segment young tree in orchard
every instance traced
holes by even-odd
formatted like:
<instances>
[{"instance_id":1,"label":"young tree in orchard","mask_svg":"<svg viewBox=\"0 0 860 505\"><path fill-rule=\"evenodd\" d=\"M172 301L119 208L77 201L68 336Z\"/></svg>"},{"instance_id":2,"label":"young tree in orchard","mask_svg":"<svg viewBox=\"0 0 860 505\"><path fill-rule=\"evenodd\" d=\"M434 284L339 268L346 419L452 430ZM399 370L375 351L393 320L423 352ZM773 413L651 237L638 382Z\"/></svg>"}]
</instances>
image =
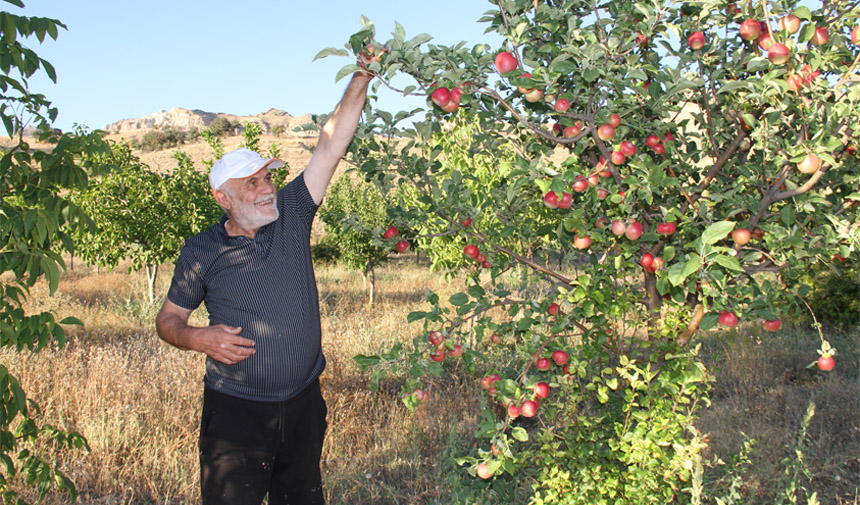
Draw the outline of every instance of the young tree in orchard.
<instances>
[{"instance_id":1,"label":"young tree in orchard","mask_svg":"<svg viewBox=\"0 0 860 505\"><path fill-rule=\"evenodd\" d=\"M711 0L695 3L557 0L496 2L481 20L506 39L502 46L433 46L427 34L409 38L399 23L389 41L378 41L371 22L350 38L346 50L326 49L318 57L371 51L380 84L427 98L427 120L404 124L415 112L395 115L368 109L368 122L350 151L361 172L385 193L407 186L418 195L413 205L392 209L397 227L419 231L412 239L439 265L465 277L466 289L445 301L428 292L429 310L407 316L425 325L411 347L400 344L377 355L356 357L362 365L373 368L372 386L387 373L406 373L405 401L411 408L428 398L426 374L443 375L448 367L463 366L477 374L487 394L477 433L479 448L458 460L487 485L467 487L463 500L493 499L521 503L663 503L701 492L703 437L693 428L697 410L705 401L709 374L697 357L696 336L706 329L750 324L777 331L789 306L802 305L808 288L782 282L792 272L835 260L857 261L860 242L858 143L858 44L851 3L839 1L812 9L792 1L735 3ZM462 159L464 153L495 158L495 173ZM827 370L835 353L819 330ZM349 75L356 67L347 64L338 75ZM471 135L454 135L467 124Z\"/></svg>"},{"instance_id":2,"label":"young tree in orchard","mask_svg":"<svg viewBox=\"0 0 860 505\"><path fill-rule=\"evenodd\" d=\"M176 257L185 239L209 226L219 218L223 211L210 198L206 198L208 183L207 175L196 171L188 155L180 152L175 154L179 166L171 173L162 175L153 172L132 153L127 143L114 143L110 153L97 159L99 163L114 167L112 171L93 183L85 190L73 194L72 198L95 222L96 230L79 229L76 235L76 243L84 244L79 250L80 257L89 263L112 268L124 260L131 260L131 271L144 269L147 277L147 295L150 302L154 301L154 290L159 265Z\"/></svg>"},{"instance_id":3,"label":"young tree in orchard","mask_svg":"<svg viewBox=\"0 0 860 505\"><path fill-rule=\"evenodd\" d=\"M332 242L340 249L340 258L348 268L362 272L365 291L368 296L367 305L372 308L375 298L375 268L387 261L395 246L403 242L396 227L386 227L389 222L386 211L387 206L386 202L373 185L344 176L337 179L329 190L325 200L319 211L320 218L325 225L326 233L330 235Z\"/></svg>"},{"instance_id":4,"label":"young tree in orchard","mask_svg":"<svg viewBox=\"0 0 860 505\"><path fill-rule=\"evenodd\" d=\"M56 39L63 24L54 19L22 16L2 10L0 14L0 92L0 118L6 133L16 144L0 156L0 233L3 237L0 255L0 346L26 352L36 352L49 346L62 347L67 340L62 324L81 324L74 316L57 321L53 312L27 313L26 304L30 288L40 280L46 280L50 293L56 292L64 262L59 251L72 253L74 244L67 232L91 226L93 222L65 195L87 185L88 178L100 172L101 166L88 160L108 148L100 134L82 132L60 134L50 126L59 111L43 95L29 91L28 80L38 72L44 72L51 80L56 81L54 67L24 43ZM25 503L27 496L43 496L53 489L65 491L73 501L76 495L74 485L60 467L34 448L48 440L60 450L87 449L84 437L43 424L39 406L26 395L15 376L0 363L0 499L4 503ZM37 128L39 139L55 144L50 151L32 150L22 135L28 125ZM5 0L8 5L23 7L19 0Z\"/></svg>"}]
</instances>

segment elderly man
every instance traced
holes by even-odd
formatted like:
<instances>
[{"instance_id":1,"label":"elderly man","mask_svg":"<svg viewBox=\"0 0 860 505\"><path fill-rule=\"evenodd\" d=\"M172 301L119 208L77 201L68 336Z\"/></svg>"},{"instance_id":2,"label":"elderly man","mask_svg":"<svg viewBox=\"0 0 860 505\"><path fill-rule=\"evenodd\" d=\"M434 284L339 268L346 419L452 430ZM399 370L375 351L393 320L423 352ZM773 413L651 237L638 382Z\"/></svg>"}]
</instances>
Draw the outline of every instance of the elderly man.
<instances>
[{"instance_id":1,"label":"elderly man","mask_svg":"<svg viewBox=\"0 0 860 505\"><path fill-rule=\"evenodd\" d=\"M169 292L155 322L160 337L177 348L200 352L207 356L199 443L202 498L203 504L260 504L268 493L270 504L324 504L319 463L326 424L326 409L318 379L326 364L322 351L318 296L310 255L310 227L335 170L355 132L372 75L360 71L353 76L340 103L323 128L317 146L304 172L278 191L273 184L268 169L283 166L283 161L263 158L246 148L232 151L213 164L209 178L213 196L226 213L219 223L187 240L179 256ZM189 326L189 315L204 301L210 316L208 327Z\"/></svg>"}]
</instances>

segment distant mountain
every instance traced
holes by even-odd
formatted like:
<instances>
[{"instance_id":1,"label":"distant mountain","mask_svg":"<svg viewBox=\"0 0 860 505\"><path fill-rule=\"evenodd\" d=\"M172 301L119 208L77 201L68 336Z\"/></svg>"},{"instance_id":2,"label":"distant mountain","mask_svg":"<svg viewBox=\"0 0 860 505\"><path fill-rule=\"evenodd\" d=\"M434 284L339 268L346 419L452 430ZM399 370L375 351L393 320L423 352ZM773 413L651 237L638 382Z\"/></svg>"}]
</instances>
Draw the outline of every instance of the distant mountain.
<instances>
[{"instance_id":1,"label":"distant mountain","mask_svg":"<svg viewBox=\"0 0 860 505\"><path fill-rule=\"evenodd\" d=\"M271 129L277 125L282 125L286 134L306 136L300 133L294 133L293 129L310 122L310 114L294 117L284 111L272 108L265 112L249 116L240 116L223 113L215 113L198 110L190 110L182 108L174 108L168 111L162 110L149 115L134 119L123 119L104 126L103 129L109 133L130 133L136 131L157 128L171 128L185 130L196 128L200 130L207 128L214 119L222 117L241 124L250 121L256 122L260 124L264 134L271 134ZM317 134L311 131L310 135L314 136Z\"/></svg>"}]
</instances>

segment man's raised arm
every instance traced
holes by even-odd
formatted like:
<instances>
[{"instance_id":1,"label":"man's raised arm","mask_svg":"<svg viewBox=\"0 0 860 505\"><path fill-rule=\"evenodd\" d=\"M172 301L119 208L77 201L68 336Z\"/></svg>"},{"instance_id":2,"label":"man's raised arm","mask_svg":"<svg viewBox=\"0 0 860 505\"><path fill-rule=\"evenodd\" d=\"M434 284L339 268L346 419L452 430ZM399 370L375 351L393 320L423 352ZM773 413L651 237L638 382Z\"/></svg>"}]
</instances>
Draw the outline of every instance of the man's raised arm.
<instances>
[{"instance_id":1,"label":"man's raised arm","mask_svg":"<svg viewBox=\"0 0 860 505\"><path fill-rule=\"evenodd\" d=\"M321 203L330 181L339 162L343 156L356 131L358 123L366 98L368 86L373 77L370 73L356 72L352 77L342 99L322 128L318 143L304 173L304 181L314 201L317 205Z\"/></svg>"}]
</instances>

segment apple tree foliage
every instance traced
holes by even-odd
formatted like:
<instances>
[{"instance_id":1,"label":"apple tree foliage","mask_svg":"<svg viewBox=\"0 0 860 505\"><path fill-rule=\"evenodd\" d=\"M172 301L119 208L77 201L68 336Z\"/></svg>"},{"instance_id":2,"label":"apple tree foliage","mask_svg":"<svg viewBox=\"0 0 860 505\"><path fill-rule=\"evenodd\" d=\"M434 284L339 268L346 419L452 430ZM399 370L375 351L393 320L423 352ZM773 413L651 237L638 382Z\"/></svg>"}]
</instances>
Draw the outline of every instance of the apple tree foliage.
<instances>
[{"instance_id":1,"label":"apple tree foliage","mask_svg":"<svg viewBox=\"0 0 860 505\"><path fill-rule=\"evenodd\" d=\"M324 49L317 57L365 55L379 85L427 98L427 109L393 114L368 107L367 118L350 150L361 174L387 195L406 187L415 198L391 209L392 224L416 233L409 239L428 254L435 266L463 279L465 289L445 300L428 291L428 310L409 314L408 321L423 324L413 342L355 359L372 370L372 387L387 374L405 374L405 402L412 408L425 398L424 388L449 367L465 366L483 380L487 393L477 432L478 448L460 459L470 475L488 479L463 501L498 500L538 503L660 503L701 493L703 436L694 429L696 410L707 402L708 372L697 356L696 336L721 324L778 327L789 306L803 306L808 287L783 281L814 265L857 260L860 243L858 137L860 52L854 4L840 0L811 6L790 0L731 3L725 0L673 1L497 0L479 21L504 38L503 46L434 45L428 34L409 37L399 23L389 40L379 40L369 20L341 49ZM541 381L551 386L548 398L535 397L534 387ZM567 353L563 366L548 360L556 350ZM338 77L358 71L357 65L345 65ZM822 353L834 354L821 331Z\"/></svg>"},{"instance_id":2,"label":"apple tree foliage","mask_svg":"<svg viewBox=\"0 0 860 505\"><path fill-rule=\"evenodd\" d=\"M27 313L26 302L31 289L39 280L45 280L50 293L57 291L61 270L66 267L60 252L71 253L75 246L70 234L79 229L92 227L92 222L81 209L68 198L68 193L85 188L89 178L102 172L103 167L92 159L109 148L99 133L58 133L50 126L59 112L45 96L29 90L28 81L36 72L44 72L51 80L56 81L55 69L28 45L56 38L65 25L54 19L19 15L3 10L0 14L0 122L14 144L0 156L0 233L3 237L0 258L0 346L23 352L36 352L47 347L63 347L67 340L62 324L81 324L73 316L58 321L53 312ZM76 497L75 487L63 470L36 448L46 443L62 450L89 449L83 436L44 423L39 406L27 396L16 377L0 363L0 502L5 503L25 503L25 498L35 492L38 497L55 490L66 491L72 500ZM31 150L23 135L25 127L33 127L40 141L52 141L51 150ZM5 0L6 4L19 8L25 7L20 0Z\"/></svg>"}]
</instances>

